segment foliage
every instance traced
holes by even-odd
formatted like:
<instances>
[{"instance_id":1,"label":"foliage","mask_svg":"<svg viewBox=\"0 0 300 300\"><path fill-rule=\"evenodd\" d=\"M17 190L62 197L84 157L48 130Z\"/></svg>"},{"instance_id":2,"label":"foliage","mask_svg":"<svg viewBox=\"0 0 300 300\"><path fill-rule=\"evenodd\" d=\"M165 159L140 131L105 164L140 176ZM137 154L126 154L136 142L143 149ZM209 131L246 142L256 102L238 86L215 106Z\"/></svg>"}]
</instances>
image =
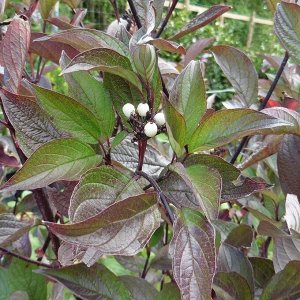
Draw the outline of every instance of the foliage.
<instances>
[{"instance_id":1,"label":"foliage","mask_svg":"<svg viewBox=\"0 0 300 300\"><path fill-rule=\"evenodd\" d=\"M282 1L275 12L275 33L286 52L284 59L265 54L264 79L260 77L251 58L233 45L224 45L208 36L200 38L198 30L213 22L231 8L226 5L216 5L188 22L187 17L175 33L171 31L172 19L168 22L174 8L164 12L164 1L129 1L131 26L115 23L115 30L107 32L85 27L85 11L77 8L81 1L65 0L63 8L72 19L56 17L51 13L57 1L24 1L26 8L5 23L8 29L2 32L0 47L1 82L2 134L0 138L1 185L0 228L0 299L157 299L298 299L300 294L299 277L300 268L299 139L300 132L299 97L299 52L300 38L296 20L300 19L300 6L290 1ZM223 103L225 108L213 110L207 96L207 72L212 60L217 72L225 76L233 96ZM49 80L60 73L64 88L53 87ZM211 61L196 60L206 49L211 53ZM112 11L119 16L115 1L111 1ZM162 58L162 52L164 58L175 58L177 65ZM35 20L38 11L44 20ZM192 46L188 36L196 39ZM295 63L287 63L290 55ZM270 73L272 69L277 71L275 77ZM259 6L254 0L250 5ZM240 147L235 145L241 139Z\"/></svg>"}]
</instances>

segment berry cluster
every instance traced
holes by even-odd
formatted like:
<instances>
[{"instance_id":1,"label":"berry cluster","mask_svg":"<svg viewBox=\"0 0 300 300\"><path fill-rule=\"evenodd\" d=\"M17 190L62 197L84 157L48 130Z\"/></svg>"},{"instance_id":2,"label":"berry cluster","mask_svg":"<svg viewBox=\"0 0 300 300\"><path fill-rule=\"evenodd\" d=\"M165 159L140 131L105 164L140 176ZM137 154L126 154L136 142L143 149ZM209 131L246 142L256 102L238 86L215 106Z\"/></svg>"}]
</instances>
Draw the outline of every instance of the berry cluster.
<instances>
[{"instance_id":1,"label":"berry cluster","mask_svg":"<svg viewBox=\"0 0 300 300\"><path fill-rule=\"evenodd\" d=\"M128 103L123 106L123 111L124 115L128 118L128 121L131 125L134 130L135 135L136 139L150 138L153 137L159 133L166 131L165 122L165 118L163 112L156 113L155 115L151 114L149 106L147 103L140 103L136 108L130 103Z\"/></svg>"}]
</instances>

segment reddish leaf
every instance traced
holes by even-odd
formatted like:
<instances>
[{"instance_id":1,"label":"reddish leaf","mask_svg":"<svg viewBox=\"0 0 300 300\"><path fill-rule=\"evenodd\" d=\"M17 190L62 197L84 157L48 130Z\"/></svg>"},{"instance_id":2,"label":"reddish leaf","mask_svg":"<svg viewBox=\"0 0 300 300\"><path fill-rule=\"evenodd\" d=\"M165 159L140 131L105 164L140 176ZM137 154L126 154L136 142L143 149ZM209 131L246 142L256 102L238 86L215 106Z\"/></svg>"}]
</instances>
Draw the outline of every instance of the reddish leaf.
<instances>
[{"instance_id":1,"label":"reddish leaf","mask_svg":"<svg viewBox=\"0 0 300 300\"><path fill-rule=\"evenodd\" d=\"M72 28L74 29L67 30L47 36L38 39L38 41L47 41L63 43L73 47L80 52L92 49L92 48L103 47L113 49L120 54L125 56L129 56L129 49L120 41L116 38L105 33L97 30L92 29Z\"/></svg>"},{"instance_id":2,"label":"reddish leaf","mask_svg":"<svg viewBox=\"0 0 300 300\"><path fill-rule=\"evenodd\" d=\"M231 83L244 107L249 107L256 102L258 93L258 77L257 73L253 64L247 55L241 51L233 47L224 45L218 45L210 49L214 56L218 64L223 71L225 75Z\"/></svg>"},{"instance_id":3,"label":"reddish leaf","mask_svg":"<svg viewBox=\"0 0 300 300\"><path fill-rule=\"evenodd\" d=\"M261 190L271 187L271 185L267 184L264 180L260 179L247 178L241 183L236 184L236 185L232 183L226 183L222 190L222 194L221 196L222 200L227 201L241 198L249 196L254 193Z\"/></svg>"},{"instance_id":4,"label":"reddish leaf","mask_svg":"<svg viewBox=\"0 0 300 300\"><path fill-rule=\"evenodd\" d=\"M58 42L53 42L46 39L40 40L36 40L39 38L46 37L48 36L42 33L32 33L32 38L29 50L31 52L41 56L58 64L61 56L62 51L65 51L70 58L74 58L79 52L74 48L70 45Z\"/></svg>"},{"instance_id":5,"label":"reddish leaf","mask_svg":"<svg viewBox=\"0 0 300 300\"><path fill-rule=\"evenodd\" d=\"M50 200L58 211L58 212L67 217L68 217L68 212L70 203L70 199L74 189L78 182L76 181L64 181L60 182L57 182L58 188L49 188L48 195Z\"/></svg>"},{"instance_id":6,"label":"reddish leaf","mask_svg":"<svg viewBox=\"0 0 300 300\"><path fill-rule=\"evenodd\" d=\"M283 139L279 148L277 161L279 178L282 190L286 194L294 194L298 196L298 200L300 197L300 176L299 172L300 168L300 157L299 153L300 145L300 137L295 135L286 135Z\"/></svg>"},{"instance_id":7,"label":"reddish leaf","mask_svg":"<svg viewBox=\"0 0 300 300\"><path fill-rule=\"evenodd\" d=\"M186 52L185 48L182 46L174 42L159 38L158 38L150 41L150 43L160 50L166 51L179 54L185 54Z\"/></svg>"},{"instance_id":8,"label":"reddish leaf","mask_svg":"<svg viewBox=\"0 0 300 300\"><path fill-rule=\"evenodd\" d=\"M29 21L26 21L19 16L15 16L9 26L4 38L0 45L0 65L4 67L4 76L5 88L11 92L17 93L19 90L26 58L30 42L30 26Z\"/></svg>"},{"instance_id":9,"label":"reddish leaf","mask_svg":"<svg viewBox=\"0 0 300 300\"><path fill-rule=\"evenodd\" d=\"M170 254L173 259L173 272L174 278L180 290L181 294L183 300L194 299L204 300L205 299L211 299L212 282L216 267L215 244L215 233L213 227L201 213L190 209L185 208L180 211L180 216L175 222L173 236L170 246Z\"/></svg>"},{"instance_id":10,"label":"reddish leaf","mask_svg":"<svg viewBox=\"0 0 300 300\"><path fill-rule=\"evenodd\" d=\"M236 248L230 245L223 243L219 249L218 262L218 271L227 272L235 272L239 274L247 280L249 287L253 295L254 287L253 270L251 264L248 259L243 252Z\"/></svg>"},{"instance_id":11,"label":"reddish leaf","mask_svg":"<svg viewBox=\"0 0 300 300\"><path fill-rule=\"evenodd\" d=\"M2 144L0 144L0 165L8 166L11 167L16 168L20 167L20 163L18 159L14 156L7 154Z\"/></svg>"},{"instance_id":12,"label":"reddish leaf","mask_svg":"<svg viewBox=\"0 0 300 300\"><path fill-rule=\"evenodd\" d=\"M190 61L196 59L196 58L203 50L211 45L215 40L215 38L205 38L198 40L198 41L188 48L184 57L183 63L184 67L187 66Z\"/></svg>"},{"instance_id":13,"label":"reddish leaf","mask_svg":"<svg viewBox=\"0 0 300 300\"><path fill-rule=\"evenodd\" d=\"M232 8L230 6L222 5L215 5L196 17L186 25L178 32L171 38L172 40L177 39L204 26L215 20L217 18Z\"/></svg>"},{"instance_id":14,"label":"reddish leaf","mask_svg":"<svg viewBox=\"0 0 300 300\"><path fill-rule=\"evenodd\" d=\"M54 17L47 19L48 22L62 30L66 30L74 28L74 27L71 23L70 25L70 20L66 18L62 17Z\"/></svg>"}]
</instances>

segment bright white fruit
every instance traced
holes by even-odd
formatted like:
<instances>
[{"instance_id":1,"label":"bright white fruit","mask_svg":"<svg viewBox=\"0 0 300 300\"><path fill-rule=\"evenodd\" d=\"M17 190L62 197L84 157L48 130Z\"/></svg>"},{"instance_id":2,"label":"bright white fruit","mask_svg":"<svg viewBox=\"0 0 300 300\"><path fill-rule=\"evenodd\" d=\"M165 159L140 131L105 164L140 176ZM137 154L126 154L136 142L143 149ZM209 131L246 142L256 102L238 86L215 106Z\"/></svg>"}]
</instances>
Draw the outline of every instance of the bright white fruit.
<instances>
[{"instance_id":1,"label":"bright white fruit","mask_svg":"<svg viewBox=\"0 0 300 300\"><path fill-rule=\"evenodd\" d=\"M142 117L145 117L146 116L148 111L149 111L149 105L146 103L140 103L137 108L137 110L138 114Z\"/></svg>"},{"instance_id":2,"label":"bright white fruit","mask_svg":"<svg viewBox=\"0 0 300 300\"><path fill-rule=\"evenodd\" d=\"M157 125L160 126L164 125L166 123L164 114L161 112L159 113L158 113L154 116L154 120Z\"/></svg>"},{"instance_id":3,"label":"bright white fruit","mask_svg":"<svg viewBox=\"0 0 300 300\"><path fill-rule=\"evenodd\" d=\"M134 105L130 104L132 103L128 103L124 105L122 109L125 116L129 119L131 115L131 114L135 112L135 108Z\"/></svg>"},{"instance_id":4,"label":"bright white fruit","mask_svg":"<svg viewBox=\"0 0 300 300\"><path fill-rule=\"evenodd\" d=\"M149 122L145 125L144 129L145 135L149 137L154 137L157 133L158 129L156 124L154 123Z\"/></svg>"}]
</instances>

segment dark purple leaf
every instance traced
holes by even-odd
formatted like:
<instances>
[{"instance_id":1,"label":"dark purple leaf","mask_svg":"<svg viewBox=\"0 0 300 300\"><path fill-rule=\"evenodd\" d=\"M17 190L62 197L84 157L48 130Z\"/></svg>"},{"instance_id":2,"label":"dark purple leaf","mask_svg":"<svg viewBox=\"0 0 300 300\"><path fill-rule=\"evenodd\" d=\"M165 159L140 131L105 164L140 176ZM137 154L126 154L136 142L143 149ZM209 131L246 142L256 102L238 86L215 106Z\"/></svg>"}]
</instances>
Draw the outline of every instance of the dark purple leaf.
<instances>
[{"instance_id":1,"label":"dark purple leaf","mask_svg":"<svg viewBox=\"0 0 300 300\"><path fill-rule=\"evenodd\" d=\"M277 161L279 178L282 190L286 194L294 194L298 196L298 200L300 197L300 176L299 172L300 166L300 157L299 153L300 149L300 137L295 135L286 135L283 139L279 148Z\"/></svg>"},{"instance_id":2,"label":"dark purple leaf","mask_svg":"<svg viewBox=\"0 0 300 300\"><path fill-rule=\"evenodd\" d=\"M179 31L173 36L170 38L173 40L180 38L185 35L198 29L208 24L232 8L230 6L222 5L216 5L211 7L207 10L193 19Z\"/></svg>"},{"instance_id":3,"label":"dark purple leaf","mask_svg":"<svg viewBox=\"0 0 300 300\"><path fill-rule=\"evenodd\" d=\"M300 34L298 30L298 22L300 15L300 6L295 3L289 3L283 0L277 7L274 19L274 25L275 33L283 46L287 50L291 56L299 62L299 58L300 52L299 53L300 39Z\"/></svg>"},{"instance_id":4,"label":"dark purple leaf","mask_svg":"<svg viewBox=\"0 0 300 300\"><path fill-rule=\"evenodd\" d=\"M49 199L52 203L59 213L67 217L68 217L68 212L70 203L70 199L74 189L78 182L79 181L64 181L60 182L57 182L57 189L56 187L52 188L48 188L48 193Z\"/></svg>"},{"instance_id":5,"label":"dark purple leaf","mask_svg":"<svg viewBox=\"0 0 300 300\"><path fill-rule=\"evenodd\" d=\"M1 227L0 236L0 246L5 247L9 245L13 242L18 240L20 238L32 228L32 224L18 220L13 214L5 213L7 214L0 214L0 229Z\"/></svg>"},{"instance_id":6,"label":"dark purple leaf","mask_svg":"<svg viewBox=\"0 0 300 300\"><path fill-rule=\"evenodd\" d=\"M254 287L253 270L251 264L248 259L243 252L236 248L230 245L224 243L219 247L218 264L218 271L225 272L235 272L237 273L246 279L252 293L253 295Z\"/></svg>"},{"instance_id":7,"label":"dark purple leaf","mask_svg":"<svg viewBox=\"0 0 300 300\"><path fill-rule=\"evenodd\" d=\"M241 51L233 47L229 46L218 45L210 49L214 56L218 64L234 88L238 96L244 107L249 107L257 101L258 91L258 76L255 68L253 64L247 55Z\"/></svg>"},{"instance_id":8,"label":"dark purple leaf","mask_svg":"<svg viewBox=\"0 0 300 300\"><path fill-rule=\"evenodd\" d=\"M31 42L29 50L29 52L31 52L41 56L46 59L52 61L57 64L59 64L59 62L61 55L63 51L66 52L69 57L73 59L79 52L74 48L70 45L59 42L53 42L47 39L48 36L42 33L38 33L34 32L33 34L32 32ZM37 40L40 39L42 40Z\"/></svg>"},{"instance_id":9,"label":"dark purple leaf","mask_svg":"<svg viewBox=\"0 0 300 300\"><path fill-rule=\"evenodd\" d=\"M175 220L173 236L170 246L170 253L173 260L173 274L181 293L182 300L195 299L210 299L211 295L213 277L215 272L216 264L216 258L214 241L215 239L215 233L213 227L201 213L185 208L180 211L179 218Z\"/></svg>"},{"instance_id":10,"label":"dark purple leaf","mask_svg":"<svg viewBox=\"0 0 300 300\"><path fill-rule=\"evenodd\" d=\"M69 289L76 295L81 298L88 300L110 299L119 300L128 300L132 299L130 293L120 279L102 265L97 264L91 267L87 267L83 264L76 264L76 265L65 267L58 269L39 269L37 272L46 276L62 284Z\"/></svg>"},{"instance_id":11,"label":"dark purple leaf","mask_svg":"<svg viewBox=\"0 0 300 300\"><path fill-rule=\"evenodd\" d=\"M223 201L226 201L233 200L249 196L254 193L271 187L272 186L268 184L262 179L250 178L246 177L241 183L232 184L234 183L229 182L225 184L224 184L221 197Z\"/></svg>"},{"instance_id":12,"label":"dark purple leaf","mask_svg":"<svg viewBox=\"0 0 300 300\"><path fill-rule=\"evenodd\" d=\"M9 26L4 38L3 39L0 44L0 65L4 67L4 78L5 88L9 91L14 93L18 93L20 86L24 67L28 49L30 44L30 26L29 21L25 21L24 19L19 16L15 16Z\"/></svg>"},{"instance_id":13,"label":"dark purple leaf","mask_svg":"<svg viewBox=\"0 0 300 300\"><path fill-rule=\"evenodd\" d=\"M215 38L204 38L199 40L193 44L188 48L184 57L183 64L185 66L187 66L189 62L193 60L206 48L212 45L212 44L215 40Z\"/></svg>"},{"instance_id":14,"label":"dark purple leaf","mask_svg":"<svg viewBox=\"0 0 300 300\"><path fill-rule=\"evenodd\" d=\"M28 156L32 154L35 150L47 142L66 136L54 126L50 118L40 107L37 103L34 97L17 95L4 90L1 90L3 104L10 122L16 131L17 140L23 152Z\"/></svg>"}]
</instances>

